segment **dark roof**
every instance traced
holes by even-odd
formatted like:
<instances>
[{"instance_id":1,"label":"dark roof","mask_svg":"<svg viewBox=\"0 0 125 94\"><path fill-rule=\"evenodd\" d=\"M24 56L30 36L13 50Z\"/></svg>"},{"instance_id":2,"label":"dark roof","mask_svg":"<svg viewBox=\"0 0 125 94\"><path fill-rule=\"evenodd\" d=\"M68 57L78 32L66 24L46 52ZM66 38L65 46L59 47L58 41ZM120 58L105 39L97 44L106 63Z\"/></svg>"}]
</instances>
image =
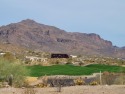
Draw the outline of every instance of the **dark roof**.
<instances>
[{"instance_id":1,"label":"dark roof","mask_svg":"<svg viewBox=\"0 0 125 94\"><path fill-rule=\"evenodd\" d=\"M67 54L51 54L51 58L69 58L69 55Z\"/></svg>"}]
</instances>

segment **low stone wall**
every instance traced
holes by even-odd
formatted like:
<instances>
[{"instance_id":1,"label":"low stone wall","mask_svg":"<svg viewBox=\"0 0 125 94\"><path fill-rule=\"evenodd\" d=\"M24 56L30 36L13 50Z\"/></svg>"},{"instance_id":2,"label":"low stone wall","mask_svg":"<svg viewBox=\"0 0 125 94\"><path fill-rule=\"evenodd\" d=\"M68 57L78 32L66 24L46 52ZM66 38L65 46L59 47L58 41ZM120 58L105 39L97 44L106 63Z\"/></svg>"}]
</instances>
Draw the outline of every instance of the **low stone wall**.
<instances>
[{"instance_id":1,"label":"low stone wall","mask_svg":"<svg viewBox=\"0 0 125 94\"><path fill-rule=\"evenodd\" d=\"M74 86L75 84L73 79L48 79L47 83L51 86L49 87L56 87L60 85L63 86Z\"/></svg>"},{"instance_id":2,"label":"low stone wall","mask_svg":"<svg viewBox=\"0 0 125 94\"><path fill-rule=\"evenodd\" d=\"M35 86L39 84L45 84L50 86L51 87L55 87L59 85L64 86L74 86L75 84L74 80L79 79L80 79L87 85L91 83L91 82L96 80L96 79L99 74L100 73L94 73L93 75L89 75L79 76L71 76L61 75L47 76L43 76L39 78L38 79L38 80L30 84L30 85Z\"/></svg>"}]
</instances>

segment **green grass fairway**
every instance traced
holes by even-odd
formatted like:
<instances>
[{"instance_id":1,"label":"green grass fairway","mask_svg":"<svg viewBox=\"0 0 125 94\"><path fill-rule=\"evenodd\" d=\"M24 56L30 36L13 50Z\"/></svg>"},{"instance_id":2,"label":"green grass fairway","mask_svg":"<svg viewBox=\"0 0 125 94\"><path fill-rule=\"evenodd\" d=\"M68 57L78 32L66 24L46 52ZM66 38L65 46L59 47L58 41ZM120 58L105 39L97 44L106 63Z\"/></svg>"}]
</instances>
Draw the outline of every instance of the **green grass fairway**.
<instances>
[{"instance_id":1,"label":"green grass fairway","mask_svg":"<svg viewBox=\"0 0 125 94\"><path fill-rule=\"evenodd\" d=\"M86 66L81 66L65 65L61 65L45 66L38 66L40 65L29 66L25 67L30 70L30 76L37 77L39 77L45 75L89 75L93 73L96 73L102 71L102 72L106 71L113 72L118 72L125 71L125 67L116 66L102 65L98 64L95 64Z\"/></svg>"}]
</instances>

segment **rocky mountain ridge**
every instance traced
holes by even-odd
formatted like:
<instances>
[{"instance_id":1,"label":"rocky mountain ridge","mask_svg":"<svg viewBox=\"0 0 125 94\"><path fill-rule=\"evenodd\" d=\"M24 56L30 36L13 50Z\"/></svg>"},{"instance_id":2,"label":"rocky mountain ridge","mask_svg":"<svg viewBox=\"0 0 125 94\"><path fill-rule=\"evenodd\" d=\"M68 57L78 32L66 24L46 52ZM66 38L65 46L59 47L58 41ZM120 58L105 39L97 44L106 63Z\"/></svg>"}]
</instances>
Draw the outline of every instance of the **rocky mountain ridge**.
<instances>
[{"instance_id":1,"label":"rocky mountain ridge","mask_svg":"<svg viewBox=\"0 0 125 94\"><path fill-rule=\"evenodd\" d=\"M118 57L123 58L125 55L125 50L124 48L114 47L112 44L112 42L102 39L99 35L93 33L89 34L84 33L72 32L67 32L56 27L47 25L41 24L29 19L27 19L17 23L13 23L5 26L1 26L0 29L0 44L8 44L6 45L12 44L21 47L27 48L31 50L37 50L54 53L64 53L82 55L92 55L105 56Z\"/></svg>"}]
</instances>

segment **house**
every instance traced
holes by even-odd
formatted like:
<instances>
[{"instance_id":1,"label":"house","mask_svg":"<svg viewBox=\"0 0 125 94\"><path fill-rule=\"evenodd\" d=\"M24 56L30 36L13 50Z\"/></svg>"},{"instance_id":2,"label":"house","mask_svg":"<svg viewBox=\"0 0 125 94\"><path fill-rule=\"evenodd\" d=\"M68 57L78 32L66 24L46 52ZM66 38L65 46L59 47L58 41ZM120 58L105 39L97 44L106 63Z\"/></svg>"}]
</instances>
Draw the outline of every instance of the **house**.
<instances>
[{"instance_id":1,"label":"house","mask_svg":"<svg viewBox=\"0 0 125 94\"><path fill-rule=\"evenodd\" d=\"M74 55L70 55L71 58L76 58L78 57Z\"/></svg>"},{"instance_id":2,"label":"house","mask_svg":"<svg viewBox=\"0 0 125 94\"><path fill-rule=\"evenodd\" d=\"M69 55L67 54L51 54L51 58L69 58Z\"/></svg>"},{"instance_id":3,"label":"house","mask_svg":"<svg viewBox=\"0 0 125 94\"><path fill-rule=\"evenodd\" d=\"M0 56L5 55L7 53L1 52L0 51Z\"/></svg>"}]
</instances>

